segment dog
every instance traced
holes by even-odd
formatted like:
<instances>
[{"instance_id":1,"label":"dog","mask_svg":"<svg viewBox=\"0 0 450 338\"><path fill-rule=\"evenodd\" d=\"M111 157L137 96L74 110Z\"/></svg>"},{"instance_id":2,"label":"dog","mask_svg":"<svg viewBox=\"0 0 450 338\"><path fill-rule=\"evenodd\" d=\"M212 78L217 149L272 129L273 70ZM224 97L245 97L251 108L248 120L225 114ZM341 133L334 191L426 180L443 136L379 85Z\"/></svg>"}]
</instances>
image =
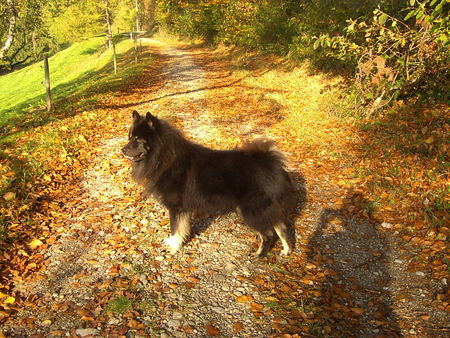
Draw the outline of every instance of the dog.
<instances>
[{"instance_id":1,"label":"dog","mask_svg":"<svg viewBox=\"0 0 450 338\"><path fill-rule=\"evenodd\" d=\"M202 214L233 209L239 211L247 225L258 233L261 242L255 256L264 256L271 249L276 232L283 246L282 254L289 255L294 247L294 234L289 222L289 217L295 208L295 192L290 175L287 171L285 158L270 139L262 138L243 144L240 148L232 150L214 150L187 140L181 132L164 120L160 119L148 112L144 117L136 111L132 111L132 125L129 130L128 142L122 149L123 154L132 162L131 169L131 177L144 188L144 196L153 196L169 210L171 234L164 241L172 254L178 251L191 232L191 218L193 214Z\"/></svg>"}]
</instances>

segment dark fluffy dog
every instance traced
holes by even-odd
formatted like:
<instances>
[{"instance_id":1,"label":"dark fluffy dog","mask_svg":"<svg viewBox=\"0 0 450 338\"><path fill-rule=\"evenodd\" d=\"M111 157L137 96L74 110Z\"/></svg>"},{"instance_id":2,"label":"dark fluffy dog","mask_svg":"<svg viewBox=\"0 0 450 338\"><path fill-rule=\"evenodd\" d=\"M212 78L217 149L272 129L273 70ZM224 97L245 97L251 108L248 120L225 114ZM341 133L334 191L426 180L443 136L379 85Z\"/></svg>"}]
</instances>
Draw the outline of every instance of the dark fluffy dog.
<instances>
[{"instance_id":1,"label":"dark fluffy dog","mask_svg":"<svg viewBox=\"0 0 450 338\"><path fill-rule=\"evenodd\" d=\"M190 224L192 213L199 214L228 209L238 209L248 226L256 231L262 240L256 255L264 256L271 247L275 232L281 240L283 247L283 254L288 255L293 249L294 237L288 226L288 218L295 206L295 194L291 179L285 168L284 157L269 139L260 139L245 144L238 150L213 150L186 140L181 133L167 122L148 113L145 117L133 110L133 122L129 131L129 143L121 150L132 162L132 178L144 187L144 192L157 198L169 211L170 216L171 234L165 241L172 253L176 252L190 233Z\"/></svg>"}]
</instances>

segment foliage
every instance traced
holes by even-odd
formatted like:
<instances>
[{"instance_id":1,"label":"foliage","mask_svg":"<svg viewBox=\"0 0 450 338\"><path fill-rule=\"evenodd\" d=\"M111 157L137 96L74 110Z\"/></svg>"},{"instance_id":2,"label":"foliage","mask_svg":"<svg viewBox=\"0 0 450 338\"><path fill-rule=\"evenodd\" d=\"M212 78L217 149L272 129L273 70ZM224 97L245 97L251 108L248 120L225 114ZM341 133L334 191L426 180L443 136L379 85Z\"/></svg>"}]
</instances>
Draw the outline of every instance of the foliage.
<instances>
[{"instance_id":1,"label":"foliage","mask_svg":"<svg viewBox=\"0 0 450 338\"><path fill-rule=\"evenodd\" d=\"M17 13L17 23L14 28L12 48L7 52L6 57L0 61L0 68L8 69L16 64L40 60L43 52L53 54L63 47L75 42L105 33L105 16L104 2L95 0L53 0L49 1L39 0L10 0L13 5L13 12L6 2L0 3L0 43L4 43L8 37L9 21L12 13ZM114 32L127 31L133 30L137 14L134 0L110 0L109 3Z\"/></svg>"},{"instance_id":2,"label":"foliage","mask_svg":"<svg viewBox=\"0 0 450 338\"><path fill-rule=\"evenodd\" d=\"M448 76L448 36L449 32L448 5L446 0L409 0L407 5L400 2L370 0L363 3L353 0L340 1L338 7L333 0L318 0L303 2L286 0L266 1L243 0L221 1L202 0L194 2L159 0L159 22L170 28L172 32L191 38L197 38L271 52L296 58L312 58L318 65L336 69L337 64L353 71L357 86L357 106L363 106L368 117L395 99L421 93L439 100L445 100L443 83Z\"/></svg>"},{"instance_id":3,"label":"foliage","mask_svg":"<svg viewBox=\"0 0 450 338\"><path fill-rule=\"evenodd\" d=\"M114 17L113 27L113 31L118 33L121 32L127 32L136 30L135 23L137 14L135 8L135 1L131 0L119 0L112 9L112 13Z\"/></svg>"},{"instance_id":4,"label":"foliage","mask_svg":"<svg viewBox=\"0 0 450 338\"><path fill-rule=\"evenodd\" d=\"M168 1L159 1L159 22L170 31L171 31L183 37L194 38L200 37L210 43L214 42L216 36L221 23L223 19L223 14L220 6L216 4L210 4L206 1L201 1L195 5L184 4L168 0Z\"/></svg>"},{"instance_id":5,"label":"foliage","mask_svg":"<svg viewBox=\"0 0 450 338\"><path fill-rule=\"evenodd\" d=\"M57 12L56 15L49 18L49 26L50 34L55 38L58 43L64 43L78 41L81 39L86 38L103 33L105 32L103 14L103 10L97 1L89 0L83 0L81 1L75 2Z\"/></svg>"},{"instance_id":6,"label":"foliage","mask_svg":"<svg viewBox=\"0 0 450 338\"><path fill-rule=\"evenodd\" d=\"M443 10L447 0L426 0L422 2L411 0L408 8L392 15L380 9L374 9L371 19L347 20L348 24L345 30L346 35L338 35L332 37L328 34L321 34L314 43L314 48L323 47L328 49L329 53L343 60L353 60L356 64L356 78L358 86L362 95L362 103L366 104L370 103L367 112L368 116L401 95L406 96L431 85L435 87L448 76L448 64L449 56L448 45L449 24L448 11ZM406 16L399 16L406 11ZM438 96L442 94L435 92Z\"/></svg>"},{"instance_id":7,"label":"foliage","mask_svg":"<svg viewBox=\"0 0 450 338\"><path fill-rule=\"evenodd\" d=\"M43 48L47 46L50 40L43 26L43 7L45 2L42 0L12 0L13 13L9 10L7 2L2 1L0 4L0 41L2 45L7 37L8 33L10 16L15 12L16 18L16 25L13 32L14 36L13 43L11 48L4 59L0 60L0 68L8 68L17 63L22 63L39 55Z\"/></svg>"}]
</instances>

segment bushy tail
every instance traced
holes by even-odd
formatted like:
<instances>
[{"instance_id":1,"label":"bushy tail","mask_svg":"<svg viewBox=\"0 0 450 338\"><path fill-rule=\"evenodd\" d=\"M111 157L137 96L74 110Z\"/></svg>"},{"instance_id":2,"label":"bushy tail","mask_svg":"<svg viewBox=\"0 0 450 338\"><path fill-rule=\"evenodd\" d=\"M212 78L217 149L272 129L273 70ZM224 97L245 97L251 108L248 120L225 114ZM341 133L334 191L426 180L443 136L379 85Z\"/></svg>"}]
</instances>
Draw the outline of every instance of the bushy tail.
<instances>
[{"instance_id":1,"label":"bushy tail","mask_svg":"<svg viewBox=\"0 0 450 338\"><path fill-rule=\"evenodd\" d=\"M262 137L251 141L244 141L240 149L247 155L251 155L263 153L268 153L281 164L282 168L287 166L287 160L284 154L278 149L273 140L266 137Z\"/></svg>"}]
</instances>

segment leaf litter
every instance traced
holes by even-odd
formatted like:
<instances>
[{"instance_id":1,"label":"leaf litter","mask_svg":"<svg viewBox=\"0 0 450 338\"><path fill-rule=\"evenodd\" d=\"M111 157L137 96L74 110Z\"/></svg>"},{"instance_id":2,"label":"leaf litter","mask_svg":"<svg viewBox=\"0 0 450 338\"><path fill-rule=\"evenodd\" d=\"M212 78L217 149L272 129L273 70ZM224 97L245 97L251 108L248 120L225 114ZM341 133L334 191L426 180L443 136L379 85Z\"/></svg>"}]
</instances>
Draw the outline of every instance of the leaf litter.
<instances>
[{"instance_id":1,"label":"leaf litter","mask_svg":"<svg viewBox=\"0 0 450 338\"><path fill-rule=\"evenodd\" d=\"M205 336L397 336L438 336L448 334L448 272L442 269L448 232L444 227L427 237L409 235L406 245L402 226L384 214L374 218L364 186L371 178L355 176L359 168L345 158L346 154L358 157L355 144L360 140L356 128L327 113L319 94L326 88L338 86L340 78L329 79L300 66L286 73L280 60L249 59L256 64L236 66L227 49L210 50L147 40L146 44L155 59L136 81L127 85L116 95L104 95L98 108L77 115L70 120L55 122L42 128L56 129L69 135L79 148L64 143L48 160L48 171L30 192L38 212L31 229L25 230L13 223L9 230L28 233L12 249L2 251L2 261L10 261L2 274L0 300L0 320L4 334L66 335ZM172 256L165 254L161 242L168 233L168 213L155 202L141 200L140 191L129 178L129 165L120 154L120 147L125 144L131 109L155 112L183 129L193 140L216 148L232 148L247 138L262 134L272 137L287 155L297 188L306 193L307 199L296 222L297 249L289 258L279 257L279 245L267 258L256 260L249 257L248 242L257 244L255 236L247 230L236 214L210 215L195 221L195 233L179 254ZM435 256L433 279L423 262L423 251L416 248L419 243ZM8 191L4 197L11 208L22 197ZM25 136L20 142L26 143L31 136Z\"/></svg>"}]
</instances>

